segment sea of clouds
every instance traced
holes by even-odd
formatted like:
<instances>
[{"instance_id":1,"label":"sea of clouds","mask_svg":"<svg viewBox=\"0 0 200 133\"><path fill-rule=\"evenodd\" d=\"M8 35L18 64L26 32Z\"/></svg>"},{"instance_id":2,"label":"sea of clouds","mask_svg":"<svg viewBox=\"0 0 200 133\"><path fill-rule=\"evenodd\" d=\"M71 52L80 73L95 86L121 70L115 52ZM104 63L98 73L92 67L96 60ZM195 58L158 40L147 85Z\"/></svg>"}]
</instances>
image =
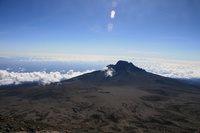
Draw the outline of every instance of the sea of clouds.
<instances>
[{"instance_id":1,"label":"sea of clouds","mask_svg":"<svg viewBox=\"0 0 200 133\"><path fill-rule=\"evenodd\" d=\"M77 62L82 62L82 64L95 64L100 66L99 68L97 67L94 69L91 67L86 70L82 71L67 70L53 71L48 72L44 70L38 71L27 72L23 71L27 68L20 67L20 71L12 71L10 65L8 68L4 67L5 68L0 70L0 85L21 84L21 83L30 82L37 82L41 84L49 84L53 82L59 82L63 80L69 79L86 73L92 72L95 70L100 70L110 64L114 64L119 60L125 60L133 63L134 65L144 69L148 72L149 72L167 77L183 79L195 79L200 82L200 62L196 61L187 61L169 60L153 59L147 58L125 57L111 56L107 56L75 55L57 55L59 56L54 55L50 56L51 55L45 55L41 56L40 54L40 57L33 56L19 57L5 56L1 56L0 58L9 59L13 59L17 60L18 64L20 64L24 62L39 62L56 62L54 63L61 62L68 62L68 63L76 61ZM112 75L112 71L107 71L107 76L108 76ZM79 66L80 68L84 66Z\"/></svg>"},{"instance_id":2,"label":"sea of clouds","mask_svg":"<svg viewBox=\"0 0 200 133\"><path fill-rule=\"evenodd\" d=\"M59 82L63 80L69 79L74 77L79 76L83 74L89 73L95 70L89 70L82 72L74 72L73 70L69 70L69 71L63 74L63 73L56 71L58 72L54 72L46 73L45 71L39 72L28 72L30 73L24 72L26 73L20 72L9 72L6 70L0 70L0 85L7 85L14 84L16 85L28 82L37 82L44 85L47 84L49 84L55 82Z\"/></svg>"},{"instance_id":3,"label":"sea of clouds","mask_svg":"<svg viewBox=\"0 0 200 133\"><path fill-rule=\"evenodd\" d=\"M148 60L135 63L139 65L138 66L144 69L149 72L160 75L167 77L175 78L186 79L200 79L200 62L186 61L167 60L150 60L150 59Z\"/></svg>"}]
</instances>

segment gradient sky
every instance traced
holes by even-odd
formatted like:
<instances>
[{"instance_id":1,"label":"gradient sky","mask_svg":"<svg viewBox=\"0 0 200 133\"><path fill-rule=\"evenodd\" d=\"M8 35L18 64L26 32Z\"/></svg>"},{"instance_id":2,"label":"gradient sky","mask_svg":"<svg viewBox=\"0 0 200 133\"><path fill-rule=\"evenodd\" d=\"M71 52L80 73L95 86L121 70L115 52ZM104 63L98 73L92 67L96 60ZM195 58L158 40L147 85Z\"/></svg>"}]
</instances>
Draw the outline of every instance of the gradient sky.
<instances>
[{"instance_id":1,"label":"gradient sky","mask_svg":"<svg viewBox=\"0 0 200 133\"><path fill-rule=\"evenodd\" d=\"M11 53L52 53L73 54L96 55L123 56L167 59L186 60L191 60L200 61L200 0L0 0L0 54ZM110 17L111 11L115 11L114 19Z\"/></svg>"}]
</instances>

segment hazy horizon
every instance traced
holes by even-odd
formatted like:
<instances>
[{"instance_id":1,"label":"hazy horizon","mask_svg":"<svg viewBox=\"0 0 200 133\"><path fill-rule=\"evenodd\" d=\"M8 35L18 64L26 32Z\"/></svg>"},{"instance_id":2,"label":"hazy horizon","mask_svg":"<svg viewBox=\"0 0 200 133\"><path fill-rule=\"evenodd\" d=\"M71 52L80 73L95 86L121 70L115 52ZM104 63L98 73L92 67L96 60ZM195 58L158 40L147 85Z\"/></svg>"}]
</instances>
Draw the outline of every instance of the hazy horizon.
<instances>
[{"instance_id":1,"label":"hazy horizon","mask_svg":"<svg viewBox=\"0 0 200 133\"><path fill-rule=\"evenodd\" d=\"M126 61L131 62L136 66L146 70L146 71L163 76L167 77L192 80L196 79L200 79L200 62L188 61L168 60L158 59L129 57L101 56L94 56L86 55L88 56L76 55L72 55L52 56L31 55L27 56L0 56L0 85L20 84L26 82L37 82L43 84L47 84L55 82L59 82L63 80L69 79L83 74L97 70L102 70L108 65L112 64L116 64L118 60L122 60Z\"/></svg>"}]
</instances>

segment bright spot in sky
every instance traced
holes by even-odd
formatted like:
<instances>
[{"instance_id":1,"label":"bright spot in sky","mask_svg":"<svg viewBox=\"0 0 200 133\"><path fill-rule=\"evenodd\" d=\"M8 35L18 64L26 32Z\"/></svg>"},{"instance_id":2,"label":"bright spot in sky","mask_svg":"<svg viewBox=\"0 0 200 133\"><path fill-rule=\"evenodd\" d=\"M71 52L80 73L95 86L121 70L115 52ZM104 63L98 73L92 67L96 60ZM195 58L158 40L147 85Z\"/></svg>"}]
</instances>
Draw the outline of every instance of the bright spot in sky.
<instances>
[{"instance_id":1,"label":"bright spot in sky","mask_svg":"<svg viewBox=\"0 0 200 133\"><path fill-rule=\"evenodd\" d=\"M115 7L117 6L117 2L113 1L115 2L112 2L112 6Z\"/></svg>"},{"instance_id":2,"label":"bright spot in sky","mask_svg":"<svg viewBox=\"0 0 200 133\"><path fill-rule=\"evenodd\" d=\"M108 24L108 29L106 30L111 31L112 31L113 27L113 24L111 23Z\"/></svg>"},{"instance_id":3,"label":"bright spot in sky","mask_svg":"<svg viewBox=\"0 0 200 133\"><path fill-rule=\"evenodd\" d=\"M110 17L113 18L115 17L115 11L113 10L112 9Z\"/></svg>"}]
</instances>

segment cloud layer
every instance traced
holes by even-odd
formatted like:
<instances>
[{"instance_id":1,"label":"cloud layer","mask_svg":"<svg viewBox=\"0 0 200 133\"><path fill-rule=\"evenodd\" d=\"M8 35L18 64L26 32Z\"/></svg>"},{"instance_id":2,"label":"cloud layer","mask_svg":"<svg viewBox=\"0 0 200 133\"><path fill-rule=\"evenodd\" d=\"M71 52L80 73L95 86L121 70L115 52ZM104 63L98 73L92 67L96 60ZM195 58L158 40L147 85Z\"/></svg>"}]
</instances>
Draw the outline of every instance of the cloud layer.
<instances>
[{"instance_id":1,"label":"cloud layer","mask_svg":"<svg viewBox=\"0 0 200 133\"><path fill-rule=\"evenodd\" d=\"M91 64L90 68L86 68L89 69L94 69L99 70L104 66L106 66L110 64L114 64L118 61L121 60L125 60L129 62L132 62L134 65L144 69L149 72L167 77L175 78L194 79L200 79L200 62L198 61L186 61L174 60L158 59L146 58L132 57L114 56L80 55L59 54L55 54L34 55L33 54L29 56L20 56L16 57L8 56L0 56L0 61L1 65L5 64L5 60L2 59L9 59L9 62L12 62L13 60L19 64L23 64L25 62L56 62L54 63L62 62L66 62L70 63L77 62L81 62L84 64ZM53 82L58 82L61 80L68 79L72 77L77 76L84 73L85 72L76 72L72 71L72 70L67 73L63 74L60 70L55 70L58 72L40 72L22 73L24 69L23 68L26 66L20 66L22 69L20 69L18 73L12 69L7 66L1 70L0 71L0 85L14 84L18 84L24 82L39 82L43 84ZM106 74L106 76L112 76L112 71L105 70ZM92 64L98 66L103 66L99 68L92 66ZM73 68L67 69L64 70L76 69L72 67ZM80 67L84 67L82 66L80 65ZM39 70L34 70L37 71ZM54 70L49 70L52 71Z\"/></svg>"},{"instance_id":2,"label":"cloud layer","mask_svg":"<svg viewBox=\"0 0 200 133\"><path fill-rule=\"evenodd\" d=\"M147 60L145 61L137 62L138 66L144 69L149 72L160 75L167 77L176 78L193 79L193 78L200 79L200 62L184 61L166 60Z\"/></svg>"},{"instance_id":3,"label":"cloud layer","mask_svg":"<svg viewBox=\"0 0 200 133\"><path fill-rule=\"evenodd\" d=\"M62 73L57 71L58 72L54 72L46 73L45 71L39 72L22 73L16 72L9 72L5 70L0 70L0 85L7 85L14 84L16 85L27 82L37 82L43 84L49 84L53 82L59 82L63 80L69 79L83 74L91 72L95 70L89 70L82 72L75 72L72 70L68 71L67 73L63 74Z\"/></svg>"}]
</instances>

